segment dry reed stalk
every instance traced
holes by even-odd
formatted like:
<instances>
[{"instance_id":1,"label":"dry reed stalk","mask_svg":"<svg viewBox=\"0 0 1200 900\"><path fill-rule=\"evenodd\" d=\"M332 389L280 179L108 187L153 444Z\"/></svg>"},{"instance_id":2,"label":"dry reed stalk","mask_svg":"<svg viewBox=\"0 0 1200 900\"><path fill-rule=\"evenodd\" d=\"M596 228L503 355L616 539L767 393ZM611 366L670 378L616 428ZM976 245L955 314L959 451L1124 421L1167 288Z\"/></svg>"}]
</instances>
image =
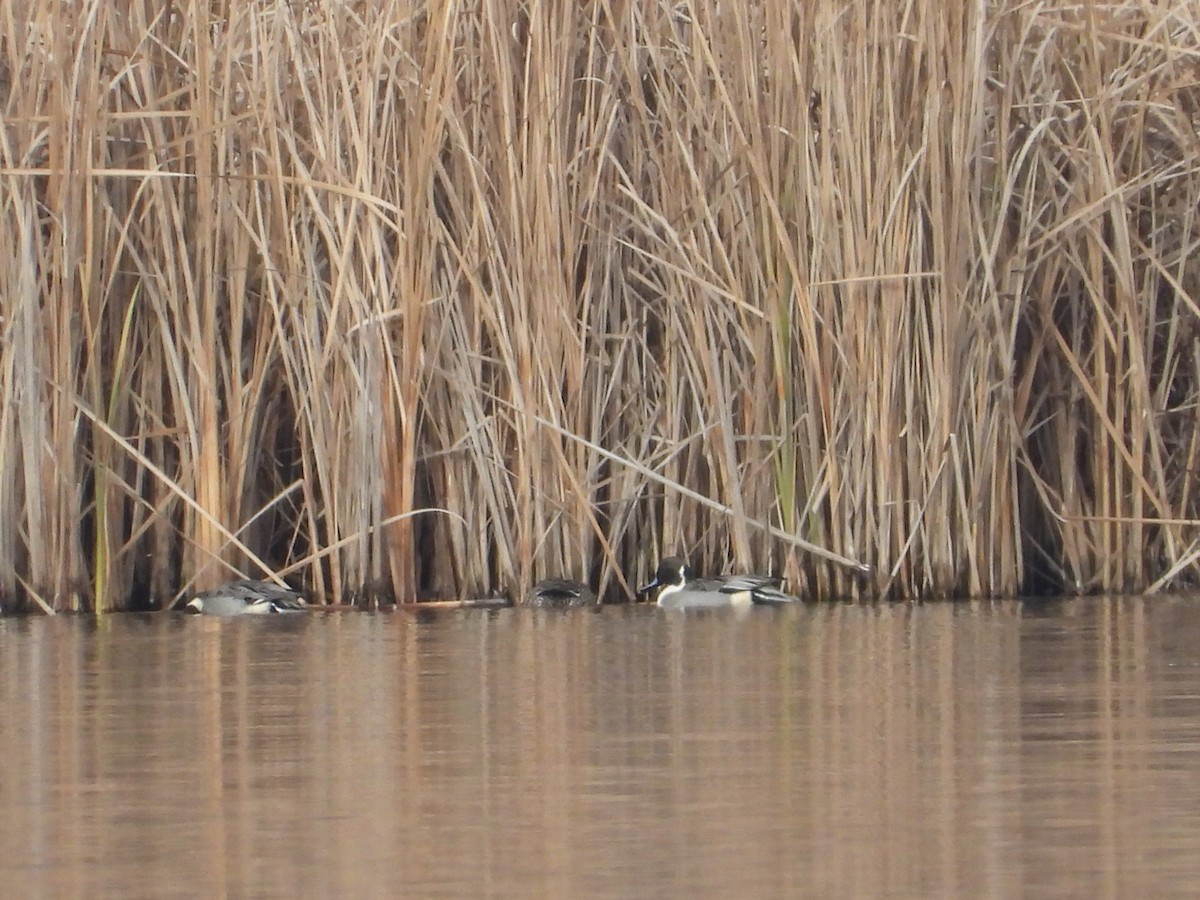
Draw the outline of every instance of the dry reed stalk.
<instances>
[{"instance_id":1,"label":"dry reed stalk","mask_svg":"<svg viewBox=\"0 0 1200 900\"><path fill-rule=\"evenodd\" d=\"M901 4L660 2L559 5L374 2L82 8L25 0L0 8L0 221L0 426L0 602L108 609L170 596L178 584L287 568L324 600L521 593L537 576L582 576L618 597L665 552L687 551L705 568L775 568L818 596L997 596L1046 585L1080 591L1156 588L1196 581L1197 351L1200 18L1192 7ZM872 564L872 577L804 550Z\"/></svg>"}]
</instances>

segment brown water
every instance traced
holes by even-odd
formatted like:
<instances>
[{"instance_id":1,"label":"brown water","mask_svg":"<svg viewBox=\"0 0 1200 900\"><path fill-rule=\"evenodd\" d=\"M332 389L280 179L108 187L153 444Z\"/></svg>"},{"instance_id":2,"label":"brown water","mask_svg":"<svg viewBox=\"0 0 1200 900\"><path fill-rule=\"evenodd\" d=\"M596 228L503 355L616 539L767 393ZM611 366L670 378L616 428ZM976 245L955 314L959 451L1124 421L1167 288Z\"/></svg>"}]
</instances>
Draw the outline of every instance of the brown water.
<instances>
[{"instance_id":1,"label":"brown water","mask_svg":"<svg viewBox=\"0 0 1200 900\"><path fill-rule=\"evenodd\" d=\"M1156 598L1026 605L836 606L693 615L642 607L584 611L333 614L232 622L172 615L0 620L0 892L11 897L931 897L1191 897L1200 894L1200 598Z\"/></svg>"}]
</instances>

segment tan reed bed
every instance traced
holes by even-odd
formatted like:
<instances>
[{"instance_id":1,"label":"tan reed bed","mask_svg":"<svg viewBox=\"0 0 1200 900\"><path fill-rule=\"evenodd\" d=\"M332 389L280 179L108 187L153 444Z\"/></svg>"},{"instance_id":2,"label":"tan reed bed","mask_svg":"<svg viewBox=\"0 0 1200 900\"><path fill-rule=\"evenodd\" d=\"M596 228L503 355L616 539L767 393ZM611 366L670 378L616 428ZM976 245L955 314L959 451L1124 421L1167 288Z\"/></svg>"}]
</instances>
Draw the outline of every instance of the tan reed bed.
<instances>
[{"instance_id":1,"label":"tan reed bed","mask_svg":"<svg viewBox=\"0 0 1200 900\"><path fill-rule=\"evenodd\" d=\"M326 601L517 594L541 575L579 575L618 597L665 552L688 551L703 568L777 569L817 596L997 596L1043 585L1081 591L1137 590L1193 583L1198 573L1196 517L1200 161L1200 12L1194 4L1113 5L790 2L403 3L385 2L81 4L20 0L0 8L0 595L5 606L114 609L266 568L287 572Z\"/></svg>"}]
</instances>

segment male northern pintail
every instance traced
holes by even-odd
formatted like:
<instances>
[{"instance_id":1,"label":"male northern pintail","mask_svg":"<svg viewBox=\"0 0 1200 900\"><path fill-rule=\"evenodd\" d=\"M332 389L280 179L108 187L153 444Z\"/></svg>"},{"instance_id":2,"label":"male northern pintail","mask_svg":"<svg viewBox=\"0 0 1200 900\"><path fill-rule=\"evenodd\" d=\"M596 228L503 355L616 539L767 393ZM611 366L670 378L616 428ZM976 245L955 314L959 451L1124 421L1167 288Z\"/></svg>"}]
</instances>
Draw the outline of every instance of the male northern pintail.
<instances>
[{"instance_id":1,"label":"male northern pintail","mask_svg":"<svg viewBox=\"0 0 1200 900\"><path fill-rule=\"evenodd\" d=\"M780 590L781 579L756 575L729 575L711 579L694 578L692 571L685 560L679 557L667 557L660 562L654 580L640 589L638 593L646 593L657 588L657 606L668 608L715 608L758 604L775 605L797 602L801 599Z\"/></svg>"},{"instance_id":2,"label":"male northern pintail","mask_svg":"<svg viewBox=\"0 0 1200 900\"><path fill-rule=\"evenodd\" d=\"M245 580L230 583L194 595L184 608L185 612L220 616L259 615L299 612L305 610L307 605L300 593L288 587L265 581Z\"/></svg>"},{"instance_id":3,"label":"male northern pintail","mask_svg":"<svg viewBox=\"0 0 1200 900\"><path fill-rule=\"evenodd\" d=\"M597 601L595 593L586 585L570 579L554 578L537 582L527 595L525 605L536 607L544 607L563 608L595 605Z\"/></svg>"}]
</instances>

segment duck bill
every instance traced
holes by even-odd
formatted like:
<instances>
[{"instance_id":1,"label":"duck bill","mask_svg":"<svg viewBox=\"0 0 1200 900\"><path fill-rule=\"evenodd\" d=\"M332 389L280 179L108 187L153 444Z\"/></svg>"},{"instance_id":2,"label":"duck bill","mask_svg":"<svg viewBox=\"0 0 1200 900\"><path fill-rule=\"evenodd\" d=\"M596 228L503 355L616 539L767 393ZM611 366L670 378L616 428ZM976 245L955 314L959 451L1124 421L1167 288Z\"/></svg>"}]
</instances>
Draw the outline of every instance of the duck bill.
<instances>
[{"instance_id":1,"label":"duck bill","mask_svg":"<svg viewBox=\"0 0 1200 900\"><path fill-rule=\"evenodd\" d=\"M652 590L662 585L662 582L656 577L653 581L639 588L637 592L639 594L646 594Z\"/></svg>"}]
</instances>

